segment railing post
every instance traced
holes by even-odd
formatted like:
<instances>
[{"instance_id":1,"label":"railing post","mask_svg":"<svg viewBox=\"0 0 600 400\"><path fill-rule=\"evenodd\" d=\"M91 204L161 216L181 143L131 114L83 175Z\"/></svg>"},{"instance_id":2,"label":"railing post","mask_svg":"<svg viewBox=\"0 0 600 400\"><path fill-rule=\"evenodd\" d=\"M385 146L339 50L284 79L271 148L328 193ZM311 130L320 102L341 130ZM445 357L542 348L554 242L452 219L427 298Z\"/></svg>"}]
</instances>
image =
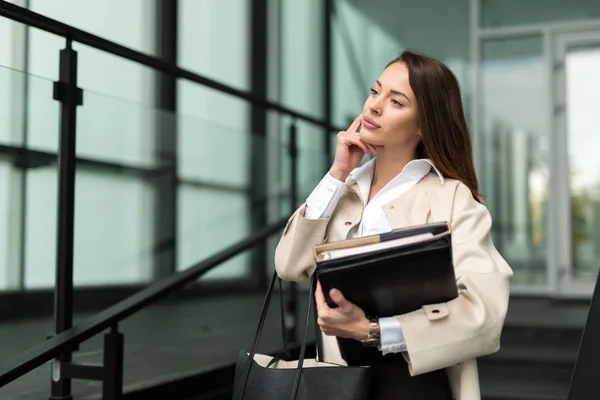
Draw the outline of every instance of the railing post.
<instances>
[{"instance_id":1,"label":"railing post","mask_svg":"<svg viewBox=\"0 0 600 400\"><path fill-rule=\"evenodd\" d=\"M73 50L71 40L67 39L65 49L60 51L59 81L54 83L54 99L61 103L60 134L58 156L58 206L57 239L56 275L55 294L55 330L57 334L72 327L73 317L73 255L74 233L75 183L76 153L76 112L77 106L83 104L83 97L82 90L77 87L77 52ZM71 389L71 379L64 376L62 369L63 365L71 362L71 349L65 351L52 362L52 377L51 400L72 400Z\"/></svg>"},{"instance_id":2,"label":"railing post","mask_svg":"<svg viewBox=\"0 0 600 400\"><path fill-rule=\"evenodd\" d=\"M290 172L290 214L296 211L298 194L297 193L298 188L297 165L297 128L296 121L292 120L289 129L289 142ZM292 281L289 285L289 295L287 296L286 309L286 320L287 338L291 343L295 343L297 339L296 329L298 320L297 301L297 284Z\"/></svg>"},{"instance_id":3,"label":"railing post","mask_svg":"<svg viewBox=\"0 0 600 400\"><path fill-rule=\"evenodd\" d=\"M104 373L103 388L103 400L120 400L122 396L123 380L123 366L124 336L118 331L118 327L115 323L110 332L106 334L104 340L104 356L103 369Z\"/></svg>"}]
</instances>

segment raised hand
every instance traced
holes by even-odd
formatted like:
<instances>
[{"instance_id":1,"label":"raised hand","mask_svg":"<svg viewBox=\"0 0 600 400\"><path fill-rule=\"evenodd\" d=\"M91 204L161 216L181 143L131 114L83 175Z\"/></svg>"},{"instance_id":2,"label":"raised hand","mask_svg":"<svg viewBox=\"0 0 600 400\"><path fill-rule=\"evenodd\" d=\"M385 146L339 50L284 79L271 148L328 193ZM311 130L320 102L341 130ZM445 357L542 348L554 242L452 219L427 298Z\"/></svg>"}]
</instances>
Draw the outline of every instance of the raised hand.
<instances>
[{"instance_id":1,"label":"raised hand","mask_svg":"<svg viewBox=\"0 0 600 400\"><path fill-rule=\"evenodd\" d=\"M370 153L377 154L377 150L374 146L367 144L360 140L358 129L362 122L362 114L353 121L347 131L340 131L337 136L335 159L329 172L332 177L341 181L345 180L352 170L358 166L364 155Z\"/></svg>"}]
</instances>

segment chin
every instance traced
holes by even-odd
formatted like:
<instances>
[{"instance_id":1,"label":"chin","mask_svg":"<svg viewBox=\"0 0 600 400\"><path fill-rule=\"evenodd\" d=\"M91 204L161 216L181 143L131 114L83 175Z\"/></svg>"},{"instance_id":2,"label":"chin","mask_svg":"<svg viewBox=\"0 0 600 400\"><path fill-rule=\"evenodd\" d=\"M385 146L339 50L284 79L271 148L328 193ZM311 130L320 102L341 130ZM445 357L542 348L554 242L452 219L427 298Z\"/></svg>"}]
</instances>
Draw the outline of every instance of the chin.
<instances>
[{"instance_id":1,"label":"chin","mask_svg":"<svg viewBox=\"0 0 600 400\"><path fill-rule=\"evenodd\" d=\"M366 129L362 129L359 133L360 140L368 144L375 146L383 146L383 145L377 136L377 135L370 132Z\"/></svg>"}]
</instances>

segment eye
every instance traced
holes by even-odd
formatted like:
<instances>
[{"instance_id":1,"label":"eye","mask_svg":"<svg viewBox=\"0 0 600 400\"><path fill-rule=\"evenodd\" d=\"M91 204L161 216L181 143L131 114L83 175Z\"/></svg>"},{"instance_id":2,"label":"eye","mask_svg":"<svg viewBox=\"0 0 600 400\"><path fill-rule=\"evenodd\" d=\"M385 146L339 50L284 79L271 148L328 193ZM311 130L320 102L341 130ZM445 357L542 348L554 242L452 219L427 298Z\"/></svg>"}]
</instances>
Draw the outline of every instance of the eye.
<instances>
[{"instance_id":1,"label":"eye","mask_svg":"<svg viewBox=\"0 0 600 400\"><path fill-rule=\"evenodd\" d=\"M397 100L393 99L391 100L392 104L395 104L393 105L401 107L404 105Z\"/></svg>"},{"instance_id":2,"label":"eye","mask_svg":"<svg viewBox=\"0 0 600 400\"><path fill-rule=\"evenodd\" d=\"M372 88L370 88L371 94L373 95L377 95L378 93L376 89Z\"/></svg>"}]
</instances>

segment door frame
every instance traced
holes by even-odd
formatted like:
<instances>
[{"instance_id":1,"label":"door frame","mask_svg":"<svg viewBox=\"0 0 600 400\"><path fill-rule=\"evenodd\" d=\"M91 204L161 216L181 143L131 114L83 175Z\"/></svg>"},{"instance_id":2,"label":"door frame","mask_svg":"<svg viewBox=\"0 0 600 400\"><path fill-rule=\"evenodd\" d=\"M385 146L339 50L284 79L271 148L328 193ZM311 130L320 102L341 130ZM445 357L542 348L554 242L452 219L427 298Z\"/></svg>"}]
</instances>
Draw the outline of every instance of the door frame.
<instances>
[{"instance_id":1,"label":"door frame","mask_svg":"<svg viewBox=\"0 0 600 400\"><path fill-rule=\"evenodd\" d=\"M499 27L482 27L482 0L469 0L470 24L470 57L472 68L472 96L469 109L474 133L482 124L482 116L481 103L483 86L481 77L482 51L485 42L491 40L524 38L534 36L541 36L543 40L543 53L546 64L545 75L547 99L544 105L546 117L544 129L548 133L549 147L547 163L549 172L546 233L547 241L546 283L537 285L525 284L512 284L511 293L529 296L579 298L592 298L594 283L587 285L565 284L565 275L570 269L570 229L569 204L567 173L565 168L567 160L566 153L557 140L565 135L556 126L556 100L557 96L556 57L556 41L561 38L578 37L588 32L600 32L600 19L593 19L578 21L560 21ZM483 155L479 151L475 156L475 165L480 166L483 162ZM569 251L565 251L564 246L569 246ZM565 230L565 219L569 221ZM556 159L563 160L557 163Z\"/></svg>"},{"instance_id":2,"label":"door frame","mask_svg":"<svg viewBox=\"0 0 600 400\"><path fill-rule=\"evenodd\" d=\"M574 297L591 297L595 286L595 279L589 282L582 282L574 279L572 262L573 252L571 240L571 230L569 172L569 163L567 151L563 150L558 152L555 160L560 170L556 180L557 189L560 194L557 215L561 229L557 232L559 236L558 249L558 291L565 296ZM554 112L555 140L557 145L561 145L562 149L566 149L568 141L566 114L567 107L566 92L567 85L565 73L565 60L570 46L591 45L597 45L600 49L600 29L556 34L553 39L554 49L554 87L555 93L553 97L554 105Z\"/></svg>"}]
</instances>

